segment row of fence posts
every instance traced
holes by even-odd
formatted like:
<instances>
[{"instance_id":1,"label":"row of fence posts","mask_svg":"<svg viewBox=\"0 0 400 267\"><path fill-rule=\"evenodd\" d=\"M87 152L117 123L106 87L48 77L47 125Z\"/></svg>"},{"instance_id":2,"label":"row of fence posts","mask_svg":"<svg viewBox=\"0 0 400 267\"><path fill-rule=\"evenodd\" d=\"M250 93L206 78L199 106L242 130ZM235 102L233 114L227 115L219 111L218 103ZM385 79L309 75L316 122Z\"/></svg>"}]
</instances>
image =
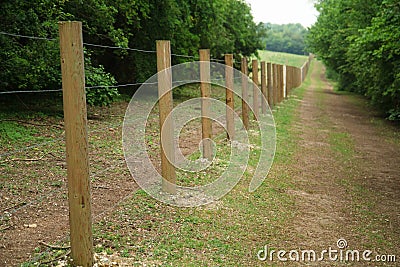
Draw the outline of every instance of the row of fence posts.
<instances>
[{"instance_id":1,"label":"row of fence posts","mask_svg":"<svg viewBox=\"0 0 400 267\"><path fill-rule=\"evenodd\" d=\"M66 139L66 151L70 233L71 256L73 266L93 266L93 245L88 150L87 121L82 30L82 22L60 22L59 26L62 80L64 112ZM162 140L170 140L170 142L161 142L161 170L163 178L162 190L171 194L176 194L176 176L174 164L167 159L173 160L175 156L173 137L173 125L167 122L166 118L173 108L172 88L171 51L169 41L157 41L157 63L158 77L160 132L163 128ZM310 63L310 59L300 68L276 64L261 62L261 91L270 106L273 107L286 98L292 89L301 85L307 74ZM199 52L200 58L200 70L202 105L202 121L203 157L212 160L212 122L210 118L210 99L211 94L210 73L210 51L202 48ZM232 139L234 135L234 99L233 54L225 54L226 98L226 114L228 139ZM246 103L249 97L247 78L248 72L248 62L246 58L241 58L242 82L242 108L241 113L245 129L249 129L249 108ZM267 108L265 101L260 101L259 88L253 87L253 102L254 118L258 117L261 102L261 112L266 114ZM252 78L255 85L259 86L259 65L257 60L252 60Z\"/></svg>"}]
</instances>

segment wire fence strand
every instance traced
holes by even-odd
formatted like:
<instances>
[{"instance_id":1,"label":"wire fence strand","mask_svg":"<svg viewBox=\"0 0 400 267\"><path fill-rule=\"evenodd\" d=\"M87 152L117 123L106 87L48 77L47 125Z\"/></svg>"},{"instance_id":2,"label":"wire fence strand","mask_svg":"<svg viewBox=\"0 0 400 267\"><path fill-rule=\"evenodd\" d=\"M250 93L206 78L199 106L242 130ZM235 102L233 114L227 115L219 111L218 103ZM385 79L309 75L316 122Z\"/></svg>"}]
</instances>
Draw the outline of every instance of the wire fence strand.
<instances>
[{"instance_id":1,"label":"wire fence strand","mask_svg":"<svg viewBox=\"0 0 400 267\"><path fill-rule=\"evenodd\" d=\"M55 89L51 90L28 90L24 91L26 90L12 91L6 91L0 92L0 94L11 94L28 93L42 93L59 92L63 90L61 89Z\"/></svg>"},{"instance_id":2,"label":"wire fence strand","mask_svg":"<svg viewBox=\"0 0 400 267\"><path fill-rule=\"evenodd\" d=\"M150 85L155 85L159 83L157 82L145 82L141 83L131 83L115 85L103 85L89 86L85 86L85 89L102 89L127 87L131 86ZM0 95L5 94L13 94L34 93L43 93L58 92L62 92L62 89L55 89L51 90L30 90L6 91L0 92ZM173 81L173 83L179 83L177 84L200 82L197 80L184 80L182 81ZM211 82L219 80L223 80L223 78L219 79L215 79ZM233 78L238 80L238 77Z\"/></svg>"},{"instance_id":3,"label":"wire fence strand","mask_svg":"<svg viewBox=\"0 0 400 267\"><path fill-rule=\"evenodd\" d=\"M89 43L84 42L83 44L84 46L101 48L112 49L116 49L146 53L157 53L157 51L155 50L148 50L144 49L127 47L117 46L111 46L99 44L95 44ZM59 39L55 38L51 38L32 36L17 34L0 31L0 34L5 35L22 38L41 40L52 41L56 41ZM186 58L190 58L192 59L199 60L199 56L187 55L172 53L171 56ZM221 62L225 62L224 60L211 58L210 61Z\"/></svg>"},{"instance_id":4,"label":"wire fence strand","mask_svg":"<svg viewBox=\"0 0 400 267\"><path fill-rule=\"evenodd\" d=\"M10 36L23 38L30 39L43 40L50 41L54 41L58 40L56 38L52 38L40 37L24 35L16 34L0 31L1 36L2 35L6 35Z\"/></svg>"}]
</instances>

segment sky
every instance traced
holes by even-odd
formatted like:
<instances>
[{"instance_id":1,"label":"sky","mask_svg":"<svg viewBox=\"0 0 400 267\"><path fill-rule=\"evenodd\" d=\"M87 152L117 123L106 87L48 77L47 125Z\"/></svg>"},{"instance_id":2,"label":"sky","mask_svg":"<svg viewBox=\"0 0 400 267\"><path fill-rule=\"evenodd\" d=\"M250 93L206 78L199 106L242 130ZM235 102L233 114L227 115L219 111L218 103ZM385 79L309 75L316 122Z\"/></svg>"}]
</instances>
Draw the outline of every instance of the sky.
<instances>
[{"instance_id":1,"label":"sky","mask_svg":"<svg viewBox=\"0 0 400 267\"><path fill-rule=\"evenodd\" d=\"M318 13L315 9L313 5L313 0L244 0L249 3L252 9L253 16L256 23L263 22L269 22L275 24L300 23L305 27L310 27L316 20Z\"/></svg>"}]
</instances>

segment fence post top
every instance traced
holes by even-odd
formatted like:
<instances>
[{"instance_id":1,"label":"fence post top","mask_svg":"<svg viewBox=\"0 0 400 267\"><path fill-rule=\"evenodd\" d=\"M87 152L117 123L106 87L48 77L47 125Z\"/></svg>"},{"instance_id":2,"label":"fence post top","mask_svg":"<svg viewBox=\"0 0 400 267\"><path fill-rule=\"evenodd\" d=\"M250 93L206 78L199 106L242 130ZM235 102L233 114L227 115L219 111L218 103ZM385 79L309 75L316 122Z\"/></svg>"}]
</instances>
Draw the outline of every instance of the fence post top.
<instances>
[{"instance_id":1,"label":"fence post top","mask_svg":"<svg viewBox=\"0 0 400 267\"><path fill-rule=\"evenodd\" d=\"M170 40L156 40L157 43L160 43L165 42L170 43Z\"/></svg>"},{"instance_id":2,"label":"fence post top","mask_svg":"<svg viewBox=\"0 0 400 267\"><path fill-rule=\"evenodd\" d=\"M59 25L68 24L78 24L82 25L82 22L80 21L59 21L58 23Z\"/></svg>"}]
</instances>

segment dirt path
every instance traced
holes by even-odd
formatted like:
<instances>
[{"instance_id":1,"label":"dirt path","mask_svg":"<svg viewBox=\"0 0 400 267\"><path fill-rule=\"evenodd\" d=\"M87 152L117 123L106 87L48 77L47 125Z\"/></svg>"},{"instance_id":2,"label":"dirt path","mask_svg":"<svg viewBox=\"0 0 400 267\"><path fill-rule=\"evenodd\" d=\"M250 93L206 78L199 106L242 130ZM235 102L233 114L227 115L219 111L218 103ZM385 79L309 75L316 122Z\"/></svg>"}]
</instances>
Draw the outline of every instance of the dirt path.
<instances>
[{"instance_id":1,"label":"dirt path","mask_svg":"<svg viewBox=\"0 0 400 267\"><path fill-rule=\"evenodd\" d=\"M400 154L399 129L389 125L380 119L375 117L360 98L334 92L332 85L325 80L322 65L317 62L312 73L312 83L305 94L299 110L299 120L297 126L301 133L299 148L294 166L289 166L293 176L294 188L287 193L294 194L296 214L295 219L290 224L285 250L298 249L309 249L318 252L329 247L338 250L337 241L344 238L348 245L343 251L350 249L363 251L367 249L373 251L372 258L380 254L397 255L397 265L400 259ZM317 262L314 266L343 266L343 263L329 261L327 254L324 262ZM365 266L369 264L382 267L384 263L368 262L360 260L360 262L350 260L350 264L356 266Z\"/></svg>"}]
</instances>

